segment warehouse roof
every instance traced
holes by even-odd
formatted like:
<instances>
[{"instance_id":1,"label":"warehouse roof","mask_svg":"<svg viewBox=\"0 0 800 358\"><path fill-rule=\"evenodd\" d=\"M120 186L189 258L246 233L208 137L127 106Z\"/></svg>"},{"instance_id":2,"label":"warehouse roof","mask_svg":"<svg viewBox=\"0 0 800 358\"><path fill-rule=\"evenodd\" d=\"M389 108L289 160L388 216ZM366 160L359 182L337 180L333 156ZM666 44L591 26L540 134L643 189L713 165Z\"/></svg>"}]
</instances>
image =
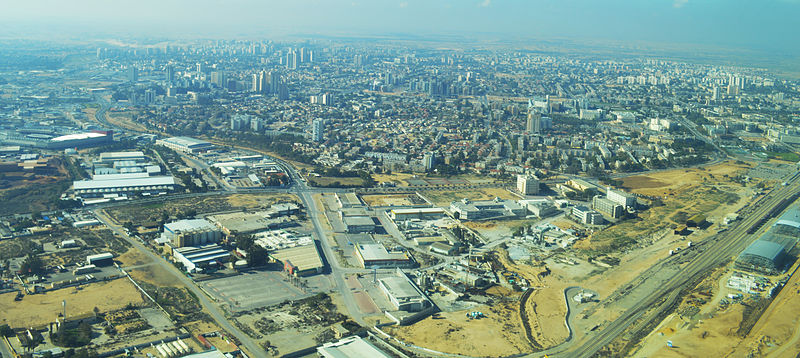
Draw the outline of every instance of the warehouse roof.
<instances>
[{"instance_id":1,"label":"warehouse roof","mask_svg":"<svg viewBox=\"0 0 800 358\"><path fill-rule=\"evenodd\" d=\"M131 187L154 186L175 185L175 179L170 176L157 176L153 177L148 177L113 180L93 180L73 181L73 188L76 190L84 190L99 189Z\"/></svg>"},{"instance_id":2,"label":"warehouse roof","mask_svg":"<svg viewBox=\"0 0 800 358\"><path fill-rule=\"evenodd\" d=\"M303 271L315 269L323 267L323 261L319 254L315 244L313 244L281 249L269 254L275 259L282 262L286 262L287 260L300 271Z\"/></svg>"},{"instance_id":3,"label":"warehouse roof","mask_svg":"<svg viewBox=\"0 0 800 358\"><path fill-rule=\"evenodd\" d=\"M180 220L175 222L164 224L164 229L173 232L179 232L177 231L187 232L201 230L217 230L216 226L204 219L188 219L186 220Z\"/></svg>"},{"instance_id":4,"label":"warehouse roof","mask_svg":"<svg viewBox=\"0 0 800 358\"><path fill-rule=\"evenodd\" d=\"M367 341L357 336L352 337L348 337L336 342L327 343L322 346L317 348L317 353L321 356L327 358L357 358L364 357L387 358L391 357L377 348Z\"/></svg>"},{"instance_id":5,"label":"warehouse roof","mask_svg":"<svg viewBox=\"0 0 800 358\"><path fill-rule=\"evenodd\" d=\"M763 240L757 240L750 245L744 250L740 256L755 256L764 258L772 261L776 261L784 251L784 246L779 243Z\"/></svg>"},{"instance_id":6,"label":"warehouse roof","mask_svg":"<svg viewBox=\"0 0 800 358\"><path fill-rule=\"evenodd\" d=\"M70 134L52 138L51 137L50 141L55 142L60 142L64 141L77 140L93 138L105 137L106 134L91 132L86 133L82 133Z\"/></svg>"},{"instance_id":7,"label":"warehouse roof","mask_svg":"<svg viewBox=\"0 0 800 358\"><path fill-rule=\"evenodd\" d=\"M173 137L162 139L162 141L182 146L189 147L199 147L212 146L212 144L204 140L193 138L191 137L179 136L177 137Z\"/></svg>"}]
</instances>

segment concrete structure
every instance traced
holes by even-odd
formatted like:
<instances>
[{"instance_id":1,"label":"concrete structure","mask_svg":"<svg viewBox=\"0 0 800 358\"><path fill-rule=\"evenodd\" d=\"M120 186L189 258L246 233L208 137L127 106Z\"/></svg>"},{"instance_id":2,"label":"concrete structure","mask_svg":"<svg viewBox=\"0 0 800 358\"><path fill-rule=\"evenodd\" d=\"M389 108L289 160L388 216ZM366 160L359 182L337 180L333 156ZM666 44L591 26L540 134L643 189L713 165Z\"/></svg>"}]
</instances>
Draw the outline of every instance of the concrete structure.
<instances>
[{"instance_id":1,"label":"concrete structure","mask_svg":"<svg viewBox=\"0 0 800 358\"><path fill-rule=\"evenodd\" d=\"M283 264L284 270L290 274L297 276L306 276L321 273L324 267L322 259L317 249L316 244L312 243L313 244L281 249L270 253L269 256L273 259Z\"/></svg>"},{"instance_id":2,"label":"concrete structure","mask_svg":"<svg viewBox=\"0 0 800 358\"><path fill-rule=\"evenodd\" d=\"M612 218L619 218L623 215L624 207L616 202L604 197L600 196L595 196L592 201L592 205L595 210Z\"/></svg>"},{"instance_id":3,"label":"concrete structure","mask_svg":"<svg viewBox=\"0 0 800 358\"><path fill-rule=\"evenodd\" d=\"M105 266L113 264L113 254L109 253L102 253L100 254L90 255L86 257L86 264L89 265L101 266Z\"/></svg>"},{"instance_id":4,"label":"concrete structure","mask_svg":"<svg viewBox=\"0 0 800 358\"><path fill-rule=\"evenodd\" d=\"M552 216L558 214L559 210L557 209L552 201L545 199L541 199L537 200L521 200L518 202L521 206L525 207L528 211L540 218L544 218Z\"/></svg>"},{"instance_id":5,"label":"concrete structure","mask_svg":"<svg viewBox=\"0 0 800 358\"><path fill-rule=\"evenodd\" d=\"M392 220L397 221L402 221L415 219L424 220L436 220L444 217L445 211L440 208L411 208L409 209L393 209L389 211L389 216Z\"/></svg>"},{"instance_id":6,"label":"concrete structure","mask_svg":"<svg viewBox=\"0 0 800 358\"><path fill-rule=\"evenodd\" d=\"M318 143L323 141L324 133L324 120L320 119L315 119L312 123L312 139L314 142L318 142Z\"/></svg>"},{"instance_id":7,"label":"concrete structure","mask_svg":"<svg viewBox=\"0 0 800 358\"><path fill-rule=\"evenodd\" d=\"M231 256L229 252L223 249L218 244L211 244L213 245L178 247L172 249L172 255L176 262L181 262L187 272L201 272L208 267L221 265L229 260Z\"/></svg>"},{"instance_id":8,"label":"concrete structure","mask_svg":"<svg viewBox=\"0 0 800 358\"><path fill-rule=\"evenodd\" d=\"M450 209L453 214L458 216L458 219L465 220L477 220L490 218L513 217L517 217L525 215L526 209L521 206L517 203L511 200L503 200L498 198L488 201L471 201L465 198L460 201L451 202Z\"/></svg>"},{"instance_id":9,"label":"concrete structure","mask_svg":"<svg viewBox=\"0 0 800 358\"><path fill-rule=\"evenodd\" d=\"M145 193L154 193L165 192L174 190L176 186L175 179L171 176L147 176L147 173L141 173L145 175L140 177L124 178L120 177L116 178L108 179L107 178L77 181L73 181L73 190L76 195L82 197L101 197L105 194L117 194L124 193L128 194Z\"/></svg>"},{"instance_id":10,"label":"concrete structure","mask_svg":"<svg viewBox=\"0 0 800 358\"><path fill-rule=\"evenodd\" d=\"M162 238L171 243L173 247L198 246L219 242L222 238L222 234L221 230L211 223L204 219L187 219L165 224Z\"/></svg>"},{"instance_id":11,"label":"concrete structure","mask_svg":"<svg viewBox=\"0 0 800 358\"><path fill-rule=\"evenodd\" d=\"M188 153L193 153L204 152L213 149L214 145L206 141L189 137L182 137L173 137L157 140L155 145L161 145L177 151L180 151Z\"/></svg>"},{"instance_id":12,"label":"concrete structure","mask_svg":"<svg viewBox=\"0 0 800 358\"><path fill-rule=\"evenodd\" d=\"M405 251L389 251L383 245L375 243L355 244L355 254L363 268L401 268L413 267L415 263L409 254Z\"/></svg>"},{"instance_id":13,"label":"concrete structure","mask_svg":"<svg viewBox=\"0 0 800 358\"><path fill-rule=\"evenodd\" d=\"M632 194L626 193L620 190L616 190L609 187L606 192L606 198L622 206L626 209L630 207L634 207L635 209L636 203L636 197Z\"/></svg>"},{"instance_id":14,"label":"concrete structure","mask_svg":"<svg viewBox=\"0 0 800 358\"><path fill-rule=\"evenodd\" d=\"M430 245L430 251L436 253L443 255L454 255L458 252L458 248L445 242L435 242Z\"/></svg>"},{"instance_id":15,"label":"concrete structure","mask_svg":"<svg viewBox=\"0 0 800 358\"><path fill-rule=\"evenodd\" d=\"M372 218L368 216L343 216L343 222L346 227L347 233L371 233L375 232L376 226Z\"/></svg>"},{"instance_id":16,"label":"concrete structure","mask_svg":"<svg viewBox=\"0 0 800 358\"><path fill-rule=\"evenodd\" d=\"M351 337L344 338L336 342L326 343L316 349L318 356L325 358L362 358L366 357L375 358L391 358L392 356L385 353L377 348L372 344L356 335ZM212 358L216 357L208 357Z\"/></svg>"},{"instance_id":17,"label":"concrete structure","mask_svg":"<svg viewBox=\"0 0 800 358\"><path fill-rule=\"evenodd\" d=\"M234 212L236 213L222 214L210 216L207 218L218 227L227 235L231 235L235 233L252 233L266 230L272 228L271 221L264 216L259 214L250 213Z\"/></svg>"},{"instance_id":18,"label":"concrete structure","mask_svg":"<svg viewBox=\"0 0 800 358\"><path fill-rule=\"evenodd\" d=\"M598 225L603 224L604 220L601 214L584 206L576 206L572 208L572 215L576 218L582 223L592 225Z\"/></svg>"},{"instance_id":19,"label":"concrete structure","mask_svg":"<svg viewBox=\"0 0 800 358\"><path fill-rule=\"evenodd\" d=\"M116 161L127 161L142 162L146 160L144 153L140 151L131 151L127 152L106 152L100 153L99 158L100 163L113 163Z\"/></svg>"},{"instance_id":20,"label":"concrete structure","mask_svg":"<svg viewBox=\"0 0 800 358\"><path fill-rule=\"evenodd\" d=\"M355 193L343 193L345 194L335 193L335 197L340 208L348 208L364 206L363 202L360 199Z\"/></svg>"},{"instance_id":21,"label":"concrete structure","mask_svg":"<svg viewBox=\"0 0 800 358\"><path fill-rule=\"evenodd\" d=\"M396 276L379 279L379 285L384 294L385 294L396 310L411 312L419 312L433 305L431 302L417 286L413 281L408 278L404 273L398 272Z\"/></svg>"},{"instance_id":22,"label":"concrete structure","mask_svg":"<svg viewBox=\"0 0 800 358\"><path fill-rule=\"evenodd\" d=\"M539 193L539 179L533 175L519 174L517 177L517 189L521 194L526 195L535 195Z\"/></svg>"}]
</instances>

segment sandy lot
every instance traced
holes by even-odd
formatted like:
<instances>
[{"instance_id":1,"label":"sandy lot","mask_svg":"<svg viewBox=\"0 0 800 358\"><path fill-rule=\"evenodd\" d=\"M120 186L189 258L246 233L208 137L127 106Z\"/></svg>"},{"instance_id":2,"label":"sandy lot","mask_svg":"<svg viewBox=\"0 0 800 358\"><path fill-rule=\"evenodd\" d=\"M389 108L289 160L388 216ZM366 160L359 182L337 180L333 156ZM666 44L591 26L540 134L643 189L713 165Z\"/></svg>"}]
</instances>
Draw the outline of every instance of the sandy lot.
<instances>
[{"instance_id":1,"label":"sandy lot","mask_svg":"<svg viewBox=\"0 0 800 358\"><path fill-rule=\"evenodd\" d=\"M395 195L362 195L361 197L368 206L406 206L415 204L408 198L409 194L399 194Z\"/></svg>"},{"instance_id":2,"label":"sandy lot","mask_svg":"<svg viewBox=\"0 0 800 358\"><path fill-rule=\"evenodd\" d=\"M664 171L648 175L641 175L628 177L623 179L624 187L636 193L652 196L664 196L673 195L692 186L696 185L706 180L717 180L728 181L727 179L743 173L752 166L748 165L737 164L733 162L725 162L701 169L694 168L690 169L680 169Z\"/></svg>"},{"instance_id":3,"label":"sandy lot","mask_svg":"<svg viewBox=\"0 0 800 358\"><path fill-rule=\"evenodd\" d=\"M523 328L519 325L518 303L507 303L491 306L478 306L474 310L440 313L440 318L429 317L410 326L391 326L386 328L387 332L399 339L420 346L443 352L485 357L495 357L516 354L532 350L531 346L525 341ZM466 313L475 310L482 312L488 317L478 320L471 320L466 319Z\"/></svg>"},{"instance_id":4,"label":"sandy lot","mask_svg":"<svg viewBox=\"0 0 800 358\"><path fill-rule=\"evenodd\" d=\"M484 188L480 189L465 190L453 191L437 191L425 192L423 195L438 206L448 207L452 201L460 200L466 198L474 201L483 200L491 200L497 197L504 199L517 199L519 198L506 189L496 188Z\"/></svg>"},{"instance_id":5,"label":"sandy lot","mask_svg":"<svg viewBox=\"0 0 800 358\"><path fill-rule=\"evenodd\" d=\"M95 283L82 286L79 290L74 287L51 291L44 294L28 295L18 302L13 301L17 293L9 293L0 295L0 310L3 314L0 322L7 323L13 327L27 327L44 325L55 320L58 314L62 309L62 299L67 301L67 317L91 313L96 306L101 312L117 310L129 304L139 304L143 302L141 295L129 280L123 278L107 282Z\"/></svg>"},{"instance_id":6,"label":"sandy lot","mask_svg":"<svg viewBox=\"0 0 800 358\"><path fill-rule=\"evenodd\" d=\"M154 285L163 287L167 286L178 287L183 287L174 275L160 267L157 263L152 265L141 266L131 270L127 270L131 277L138 282L146 282Z\"/></svg>"}]
</instances>

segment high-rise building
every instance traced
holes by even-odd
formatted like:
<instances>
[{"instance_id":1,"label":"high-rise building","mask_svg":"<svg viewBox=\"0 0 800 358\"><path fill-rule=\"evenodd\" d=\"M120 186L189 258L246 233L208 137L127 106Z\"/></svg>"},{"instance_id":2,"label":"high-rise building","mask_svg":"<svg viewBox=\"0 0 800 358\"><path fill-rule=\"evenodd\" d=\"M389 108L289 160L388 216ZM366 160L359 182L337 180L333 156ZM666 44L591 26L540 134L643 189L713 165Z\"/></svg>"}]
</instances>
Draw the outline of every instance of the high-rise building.
<instances>
[{"instance_id":1,"label":"high-rise building","mask_svg":"<svg viewBox=\"0 0 800 358\"><path fill-rule=\"evenodd\" d=\"M536 126L537 126L535 122L539 120L541 116L541 114L531 111L529 111L526 122L526 131L529 133L534 133L535 131Z\"/></svg>"},{"instance_id":2,"label":"high-rise building","mask_svg":"<svg viewBox=\"0 0 800 358\"><path fill-rule=\"evenodd\" d=\"M298 60L298 53L293 50L287 53L286 64L286 68L290 70L295 70L296 68L297 70L299 58Z\"/></svg>"},{"instance_id":3,"label":"high-rise building","mask_svg":"<svg viewBox=\"0 0 800 358\"><path fill-rule=\"evenodd\" d=\"M147 104L152 104L156 101L155 100L156 93L154 89L147 89L144 93L144 103Z\"/></svg>"},{"instance_id":4,"label":"high-rise building","mask_svg":"<svg viewBox=\"0 0 800 358\"><path fill-rule=\"evenodd\" d=\"M312 123L312 140L315 142L321 142L323 141L324 131L324 121L321 119L315 119Z\"/></svg>"},{"instance_id":5,"label":"high-rise building","mask_svg":"<svg viewBox=\"0 0 800 358\"><path fill-rule=\"evenodd\" d=\"M271 71L270 73L269 71L269 91L270 93L277 94L279 91L281 80L279 73L275 71Z\"/></svg>"},{"instance_id":6,"label":"high-rise building","mask_svg":"<svg viewBox=\"0 0 800 358\"><path fill-rule=\"evenodd\" d=\"M138 80L138 68L132 65L128 67L127 72L127 77L129 82L137 82Z\"/></svg>"},{"instance_id":7,"label":"high-rise building","mask_svg":"<svg viewBox=\"0 0 800 358\"><path fill-rule=\"evenodd\" d=\"M216 70L211 72L211 82L216 85L220 87L225 88L227 87L226 84L225 72L221 70Z\"/></svg>"},{"instance_id":8,"label":"high-rise building","mask_svg":"<svg viewBox=\"0 0 800 358\"><path fill-rule=\"evenodd\" d=\"M714 86L712 90L712 100L715 101L719 101L721 98L720 89L718 86Z\"/></svg>"},{"instance_id":9,"label":"high-rise building","mask_svg":"<svg viewBox=\"0 0 800 358\"><path fill-rule=\"evenodd\" d=\"M259 74L254 73L251 77L251 82L250 91L253 92L260 92L260 89Z\"/></svg>"},{"instance_id":10,"label":"high-rise building","mask_svg":"<svg viewBox=\"0 0 800 358\"><path fill-rule=\"evenodd\" d=\"M333 95L330 93L324 93L322 96L321 104L327 106L332 106L334 101Z\"/></svg>"},{"instance_id":11,"label":"high-rise building","mask_svg":"<svg viewBox=\"0 0 800 358\"><path fill-rule=\"evenodd\" d=\"M423 159L423 163L425 168L425 172L432 171L437 164L437 158L436 153L432 152L425 152Z\"/></svg>"},{"instance_id":12,"label":"high-rise building","mask_svg":"<svg viewBox=\"0 0 800 358\"><path fill-rule=\"evenodd\" d=\"M539 193L539 179L532 175L521 174L517 176L517 189L521 194L526 195L535 195Z\"/></svg>"},{"instance_id":13,"label":"high-rise building","mask_svg":"<svg viewBox=\"0 0 800 358\"><path fill-rule=\"evenodd\" d=\"M636 198L634 195L618 190L614 190L615 189L607 188L606 198L626 208L631 207L636 207Z\"/></svg>"},{"instance_id":14,"label":"high-rise building","mask_svg":"<svg viewBox=\"0 0 800 358\"><path fill-rule=\"evenodd\" d=\"M287 85L283 83L279 85L279 88L277 92L279 101L280 100L288 100L289 98L289 92L288 87Z\"/></svg>"},{"instance_id":15,"label":"high-rise building","mask_svg":"<svg viewBox=\"0 0 800 358\"><path fill-rule=\"evenodd\" d=\"M174 68L172 65L167 65L165 69L165 81L169 83L172 83L174 80L175 79Z\"/></svg>"}]
</instances>

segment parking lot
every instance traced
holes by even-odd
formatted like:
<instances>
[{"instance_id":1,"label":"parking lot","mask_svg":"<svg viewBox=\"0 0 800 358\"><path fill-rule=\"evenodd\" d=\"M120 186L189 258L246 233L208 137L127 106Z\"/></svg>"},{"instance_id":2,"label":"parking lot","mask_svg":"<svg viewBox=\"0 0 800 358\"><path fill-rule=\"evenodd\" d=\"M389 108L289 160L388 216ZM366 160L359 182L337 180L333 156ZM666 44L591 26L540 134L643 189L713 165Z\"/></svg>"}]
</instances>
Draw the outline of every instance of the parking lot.
<instances>
[{"instance_id":1,"label":"parking lot","mask_svg":"<svg viewBox=\"0 0 800 358\"><path fill-rule=\"evenodd\" d=\"M288 300L300 299L321 292L329 290L332 286L331 282L326 276L320 275L296 279L296 283L290 283L287 275L279 271L262 270L247 272L235 276L204 281L198 283L210 294L222 302L228 303L233 311L243 311L275 304Z\"/></svg>"}]
</instances>

